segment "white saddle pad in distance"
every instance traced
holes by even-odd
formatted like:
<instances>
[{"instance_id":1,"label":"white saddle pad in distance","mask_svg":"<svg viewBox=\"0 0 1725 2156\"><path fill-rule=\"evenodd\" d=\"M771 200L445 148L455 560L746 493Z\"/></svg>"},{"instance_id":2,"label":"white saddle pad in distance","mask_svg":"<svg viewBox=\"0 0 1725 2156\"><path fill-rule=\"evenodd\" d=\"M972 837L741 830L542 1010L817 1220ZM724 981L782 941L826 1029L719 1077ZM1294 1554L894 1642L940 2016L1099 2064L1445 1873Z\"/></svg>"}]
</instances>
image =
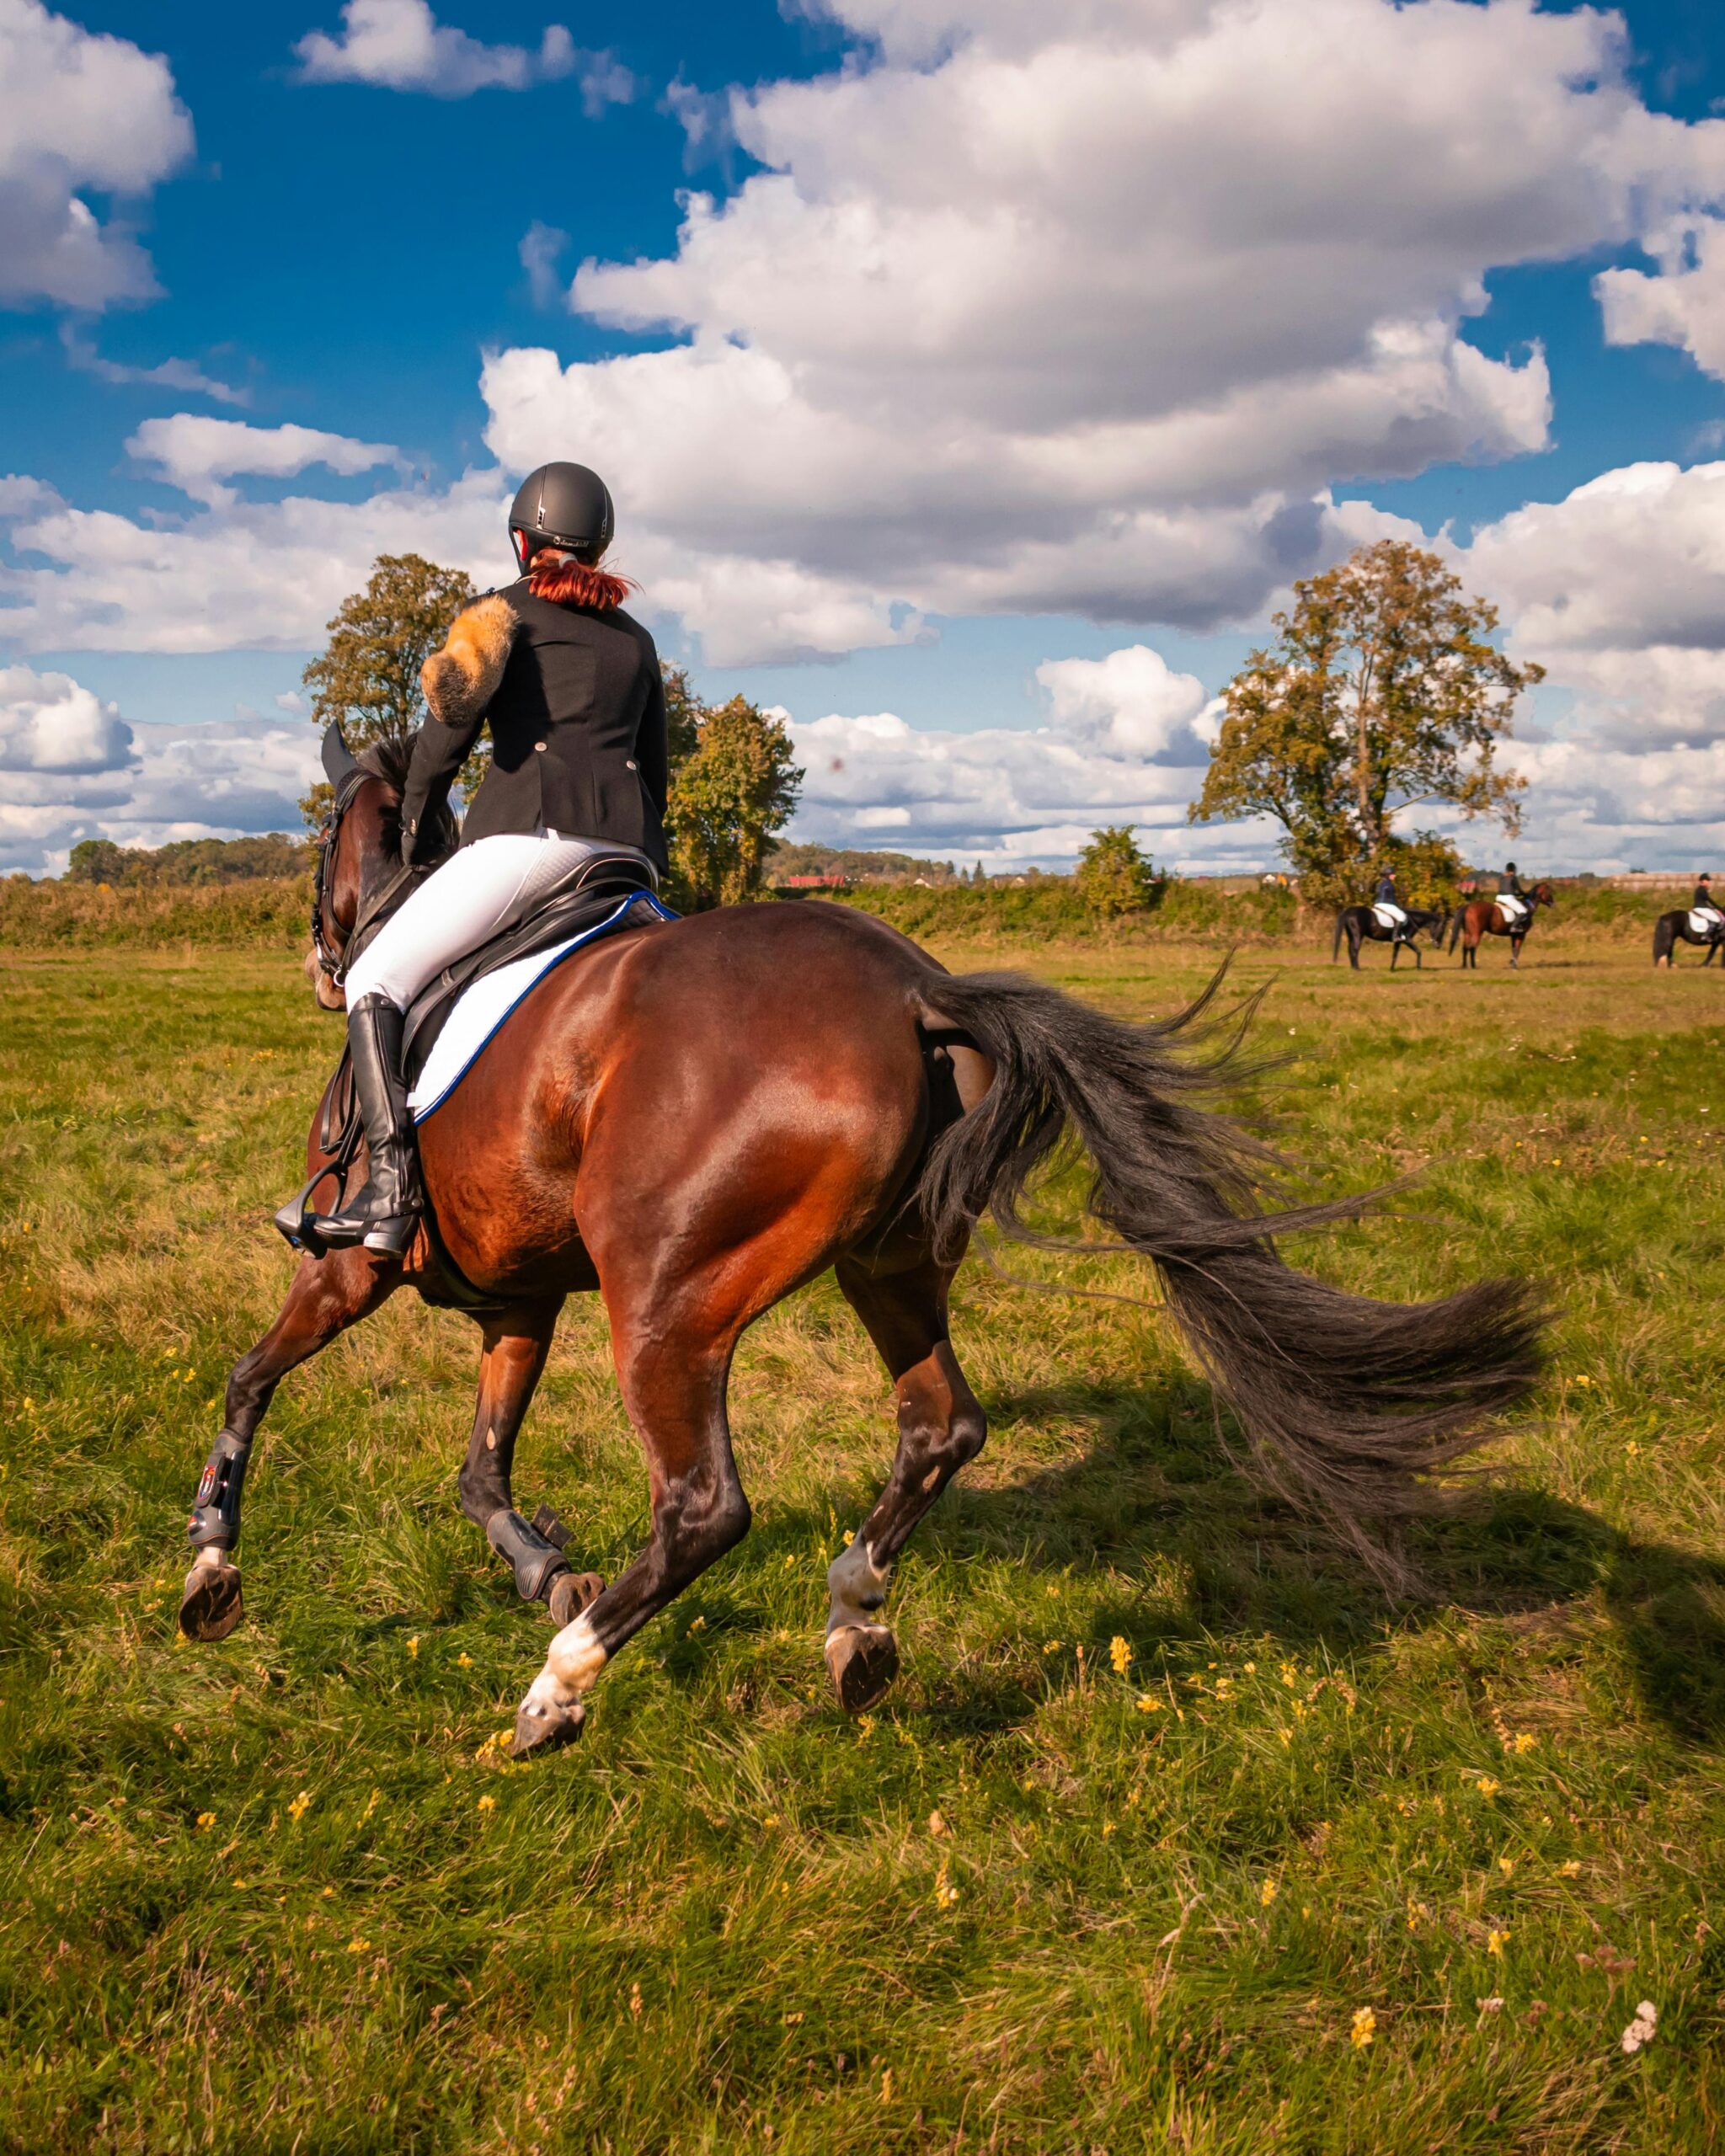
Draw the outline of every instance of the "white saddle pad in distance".
<instances>
[{"instance_id":1,"label":"white saddle pad in distance","mask_svg":"<svg viewBox=\"0 0 1725 2156\"><path fill-rule=\"evenodd\" d=\"M1386 902L1374 902L1372 911L1380 926L1393 930L1406 926L1407 917L1406 912L1399 906Z\"/></svg>"}]
</instances>

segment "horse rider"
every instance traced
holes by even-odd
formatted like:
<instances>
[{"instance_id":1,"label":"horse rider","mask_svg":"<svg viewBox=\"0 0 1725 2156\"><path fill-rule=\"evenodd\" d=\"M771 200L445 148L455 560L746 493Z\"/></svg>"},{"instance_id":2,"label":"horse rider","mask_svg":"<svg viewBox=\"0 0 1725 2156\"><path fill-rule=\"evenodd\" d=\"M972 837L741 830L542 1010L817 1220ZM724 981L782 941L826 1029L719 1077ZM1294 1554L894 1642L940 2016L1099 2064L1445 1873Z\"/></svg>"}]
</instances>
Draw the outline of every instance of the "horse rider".
<instances>
[{"instance_id":1,"label":"horse rider","mask_svg":"<svg viewBox=\"0 0 1725 2156\"><path fill-rule=\"evenodd\" d=\"M1525 915L1531 914L1530 894L1521 883L1515 863L1512 861L1507 863L1504 872L1498 878L1497 895L1505 918L1513 925ZM1508 906L1501 904L1506 898L1511 902Z\"/></svg>"},{"instance_id":2,"label":"horse rider","mask_svg":"<svg viewBox=\"0 0 1725 2156\"><path fill-rule=\"evenodd\" d=\"M667 727L663 677L651 634L622 609L628 583L600 567L615 531L613 500L600 476L578 463L552 462L532 472L515 496L508 521L519 579L464 609L420 674L430 715L415 736L401 808L401 855L410 866L439 826L437 811L486 719L494 746L490 766L466 814L458 850L423 881L347 971L348 1034L355 1092L370 1155L369 1179L350 1203L314 1222L323 1242L402 1254L425 1205L401 1062L405 1013L415 995L449 963L534 913L596 854L633 854L657 879L666 869Z\"/></svg>"},{"instance_id":3,"label":"horse rider","mask_svg":"<svg viewBox=\"0 0 1725 2156\"><path fill-rule=\"evenodd\" d=\"M1710 916L1716 929L1725 925L1725 920L1712 892L1710 874L1704 871L1698 878L1691 899L1691 910Z\"/></svg>"},{"instance_id":4,"label":"horse rider","mask_svg":"<svg viewBox=\"0 0 1725 2156\"><path fill-rule=\"evenodd\" d=\"M1373 905L1387 912L1391 927L1398 936L1406 929L1407 915L1399 899L1395 874L1392 867L1386 864L1381 873Z\"/></svg>"}]
</instances>

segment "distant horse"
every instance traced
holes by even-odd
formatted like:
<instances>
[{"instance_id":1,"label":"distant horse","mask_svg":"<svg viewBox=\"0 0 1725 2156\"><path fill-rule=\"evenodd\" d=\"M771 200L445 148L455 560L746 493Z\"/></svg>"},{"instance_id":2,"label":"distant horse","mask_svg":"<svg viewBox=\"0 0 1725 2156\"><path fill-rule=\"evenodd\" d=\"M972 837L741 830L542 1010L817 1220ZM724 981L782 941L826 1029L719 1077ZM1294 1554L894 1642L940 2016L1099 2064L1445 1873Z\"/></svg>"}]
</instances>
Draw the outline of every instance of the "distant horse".
<instances>
[{"instance_id":1,"label":"distant horse","mask_svg":"<svg viewBox=\"0 0 1725 2156\"><path fill-rule=\"evenodd\" d=\"M1653 939L1653 956L1656 967L1669 968L1674 963L1674 948L1679 941L1705 948L1704 966L1711 965L1717 953L1725 945L1725 919L1722 919L1710 932L1697 935L1690 924L1690 909L1685 908L1663 914L1656 921Z\"/></svg>"},{"instance_id":2,"label":"distant horse","mask_svg":"<svg viewBox=\"0 0 1725 2156\"><path fill-rule=\"evenodd\" d=\"M1509 937L1511 945L1510 967L1518 967L1520 948L1541 906L1552 907L1556 900L1551 883L1541 881L1534 887L1526 901L1527 911L1513 918L1503 911L1495 898L1477 899L1458 910L1451 920L1449 948L1453 954L1459 939L1462 939L1462 967L1477 969L1478 947L1482 936L1487 933Z\"/></svg>"},{"instance_id":3,"label":"distant horse","mask_svg":"<svg viewBox=\"0 0 1725 2156\"><path fill-rule=\"evenodd\" d=\"M1418 970L1423 961L1416 937L1429 931L1434 947L1440 949L1447 916L1439 911L1407 907L1403 926L1395 930L1382 926L1373 906L1355 905L1340 908L1336 915L1332 962L1338 958L1343 933L1348 938L1351 968L1359 970L1361 941L1390 942L1391 947L1391 971L1395 969L1402 947L1413 949Z\"/></svg>"},{"instance_id":4,"label":"distant horse","mask_svg":"<svg viewBox=\"0 0 1725 2156\"><path fill-rule=\"evenodd\" d=\"M1484 1282L1430 1303L1404 1306L1352 1294L1285 1265L1271 1235L1357 1216L1361 1200L1262 1210L1274 1155L1199 1099L1234 1067L1183 1059L1176 1043L1215 992L1165 1022L1124 1022L1038 982L1005 974L951 976L905 937L858 911L820 901L725 908L599 941L560 963L517 1004L458 1086L419 1128L419 1150L439 1242L482 1301L479 1397L457 1492L463 1512L515 1561L518 1591L538 1598L542 1566L510 1492L514 1447L569 1293L603 1295L622 1399L647 1458L649 1544L609 1586L561 1571L551 1603L558 1629L515 1722L517 1757L567 1744L582 1727L585 1694L622 1645L747 1533L752 1515L734 1460L725 1396L740 1335L767 1309L830 1267L885 1363L897 1396L898 1451L883 1494L829 1568L825 1657L841 1705L861 1711L883 1695L899 1664L883 1614L893 1561L945 1486L983 1447L986 1422L949 1342L948 1288L980 1214L1026 1241L1039 1240L1021 1215L1028 1182L1071 1140L1092 1158L1089 1213L1157 1267L1167 1305L1242 1432L1242 1452L1269 1488L1329 1516L1368 1564L1388 1564L1362 1523L1421 1502L1419 1481L1477 1442L1481 1417L1517 1399L1537 1376L1541 1319L1525 1284ZM194 1517L199 1551L179 1618L190 1637L222 1638L243 1614L233 1550L247 1456L278 1382L407 1283L435 1297L444 1277L425 1225L403 1258L353 1247L304 1257L275 1323L234 1368ZM398 874L403 750L374 747L356 761L334 734L324 751L339 808L325 837L309 969L321 1004L339 1008L344 955L358 921L382 916ZM326 1114L312 1120L307 1166L330 1159Z\"/></svg>"}]
</instances>

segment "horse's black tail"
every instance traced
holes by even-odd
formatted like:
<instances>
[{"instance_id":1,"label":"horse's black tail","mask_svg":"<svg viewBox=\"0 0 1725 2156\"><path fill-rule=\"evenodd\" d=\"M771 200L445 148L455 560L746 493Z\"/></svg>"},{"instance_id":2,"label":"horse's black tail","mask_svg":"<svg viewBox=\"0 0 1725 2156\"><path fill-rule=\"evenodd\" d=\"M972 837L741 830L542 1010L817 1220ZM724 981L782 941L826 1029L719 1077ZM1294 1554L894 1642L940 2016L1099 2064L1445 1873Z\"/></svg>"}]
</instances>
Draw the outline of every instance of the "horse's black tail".
<instances>
[{"instance_id":1,"label":"horse's black tail","mask_svg":"<svg viewBox=\"0 0 1725 2156\"><path fill-rule=\"evenodd\" d=\"M1127 1024L1024 977L1000 974L950 977L929 985L927 1022L963 1027L994 1062L995 1077L982 1101L939 1134L917 1192L937 1248L953 1251L985 1212L1012 1237L1047 1244L1021 1217L1027 1182L1065 1143L1081 1145L1094 1166L1087 1209L1158 1267L1171 1308L1200 1364L1236 1415L1256 1476L1287 1500L1328 1517L1382 1579L1407 1577L1370 1529L1372 1520L1428 1506L1436 1494L1418 1481L1477 1444L1482 1419L1524 1395L1538 1375L1543 1317L1530 1289L1517 1281L1482 1283L1437 1302L1403 1306L1354 1295L1290 1268L1274 1250L1272 1235L1353 1218L1369 1198L1267 1212L1261 1206L1282 1165L1265 1145L1198 1100L1241 1074L1231 1046L1206 1063L1177 1057L1175 1038L1211 1002L1221 974L1192 1008L1163 1024Z\"/></svg>"},{"instance_id":2,"label":"horse's black tail","mask_svg":"<svg viewBox=\"0 0 1725 2156\"><path fill-rule=\"evenodd\" d=\"M1454 953L1466 923L1466 905L1457 905L1451 916L1449 926L1449 952Z\"/></svg>"},{"instance_id":3,"label":"horse's black tail","mask_svg":"<svg viewBox=\"0 0 1725 2156\"><path fill-rule=\"evenodd\" d=\"M1671 912L1660 915L1656 922L1653 943L1653 958L1656 965L1670 962L1675 946L1677 926L1680 916Z\"/></svg>"}]
</instances>

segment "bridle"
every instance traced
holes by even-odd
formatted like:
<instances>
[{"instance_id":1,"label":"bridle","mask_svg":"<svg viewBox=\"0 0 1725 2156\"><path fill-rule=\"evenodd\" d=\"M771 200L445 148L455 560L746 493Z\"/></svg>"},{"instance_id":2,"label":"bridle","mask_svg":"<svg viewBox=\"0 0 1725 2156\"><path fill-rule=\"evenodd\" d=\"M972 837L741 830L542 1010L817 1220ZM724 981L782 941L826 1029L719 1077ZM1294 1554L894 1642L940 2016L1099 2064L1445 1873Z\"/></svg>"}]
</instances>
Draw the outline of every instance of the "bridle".
<instances>
[{"instance_id":1,"label":"bridle","mask_svg":"<svg viewBox=\"0 0 1725 2156\"><path fill-rule=\"evenodd\" d=\"M319 848L314 868L310 915L311 940L318 968L334 986L341 986L350 969L410 887L433 870L435 862L404 864L378 889L360 903L353 925L338 949L332 947L324 928L324 903L342 822L366 780L377 775L355 766L336 786L330 818L319 835Z\"/></svg>"}]
</instances>

